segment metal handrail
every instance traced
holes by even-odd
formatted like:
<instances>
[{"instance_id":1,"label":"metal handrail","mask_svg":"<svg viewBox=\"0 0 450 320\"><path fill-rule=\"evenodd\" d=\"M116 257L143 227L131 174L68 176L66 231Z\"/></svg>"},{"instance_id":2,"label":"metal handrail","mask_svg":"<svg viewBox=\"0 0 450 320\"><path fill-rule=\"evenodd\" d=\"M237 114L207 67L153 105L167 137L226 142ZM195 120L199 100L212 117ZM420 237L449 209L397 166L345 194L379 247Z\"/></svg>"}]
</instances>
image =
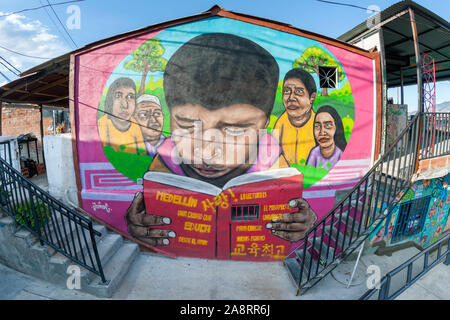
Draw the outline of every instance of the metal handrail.
<instances>
[{"instance_id":1,"label":"metal handrail","mask_svg":"<svg viewBox=\"0 0 450 320\"><path fill-rule=\"evenodd\" d=\"M42 246L46 244L75 263L100 277L102 282L106 281L98 251L95 237L102 236L98 231L94 230L92 220L69 207L52 196L28 179L0 157L0 208L38 238Z\"/></svg>"},{"instance_id":2,"label":"metal handrail","mask_svg":"<svg viewBox=\"0 0 450 320\"><path fill-rule=\"evenodd\" d=\"M369 300L374 294L378 292L378 300L392 300L397 297L435 266L441 262L445 258L445 264L450 266L450 234L447 235L431 246L422 251L385 275L375 287L369 290L360 297L359 300ZM408 268L407 273L407 278L404 285L400 287L397 291L390 295L389 294L392 282L392 278L397 274L406 268ZM413 278L412 275L412 269L415 261L425 255L423 270ZM429 253L437 248L438 252L436 259L432 263L428 265ZM447 244L447 250L442 253L442 247L445 241Z\"/></svg>"},{"instance_id":3,"label":"metal handrail","mask_svg":"<svg viewBox=\"0 0 450 320\"><path fill-rule=\"evenodd\" d=\"M372 167L356 185L307 233L300 244L285 257L285 264L288 268L293 265L286 260L296 259L299 265L298 269L289 269L290 273L296 272L299 276L293 277L298 288L305 291L319 281L336 267L342 259L359 247L372 231L382 224L402 198L411 185L411 179L418 166L419 156L425 154L427 145L421 145L421 140L424 136L423 130L425 117L434 117L424 113L417 113L408 125L394 141L386 152ZM450 150L450 145L447 143L438 150L442 154L448 154ZM444 117L449 117L450 113L444 113Z\"/></svg>"},{"instance_id":4,"label":"metal handrail","mask_svg":"<svg viewBox=\"0 0 450 320\"><path fill-rule=\"evenodd\" d=\"M424 160L436 157L450 154L450 113L438 112L434 113L423 113L423 121L422 119L423 133L421 139L422 143L421 152L419 158L420 160Z\"/></svg>"}]
</instances>

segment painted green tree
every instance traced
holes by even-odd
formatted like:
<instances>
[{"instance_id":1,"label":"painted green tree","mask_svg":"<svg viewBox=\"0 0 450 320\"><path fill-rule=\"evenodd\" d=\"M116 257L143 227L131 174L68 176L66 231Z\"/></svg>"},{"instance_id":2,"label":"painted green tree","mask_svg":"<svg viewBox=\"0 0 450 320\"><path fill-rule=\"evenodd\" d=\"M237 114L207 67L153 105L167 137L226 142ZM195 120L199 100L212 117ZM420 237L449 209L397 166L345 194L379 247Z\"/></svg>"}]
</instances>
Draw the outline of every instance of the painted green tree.
<instances>
[{"instance_id":1,"label":"painted green tree","mask_svg":"<svg viewBox=\"0 0 450 320\"><path fill-rule=\"evenodd\" d=\"M142 76L138 93L138 96L144 94L147 75L150 72L164 71L167 63L166 59L161 56L166 52L159 39L153 38L146 41L140 46L132 52L133 59L125 63L124 68L137 72L142 73Z\"/></svg>"},{"instance_id":2,"label":"painted green tree","mask_svg":"<svg viewBox=\"0 0 450 320\"><path fill-rule=\"evenodd\" d=\"M319 77L319 66L337 67L338 75L338 81L342 81L344 79L345 75L343 70L339 63L327 52L320 48L316 46L312 46L307 48L303 53L301 57L297 59L293 62L293 68L301 68L311 73L316 73ZM322 88L321 95L324 96L328 96L328 92L327 88Z\"/></svg>"}]
</instances>

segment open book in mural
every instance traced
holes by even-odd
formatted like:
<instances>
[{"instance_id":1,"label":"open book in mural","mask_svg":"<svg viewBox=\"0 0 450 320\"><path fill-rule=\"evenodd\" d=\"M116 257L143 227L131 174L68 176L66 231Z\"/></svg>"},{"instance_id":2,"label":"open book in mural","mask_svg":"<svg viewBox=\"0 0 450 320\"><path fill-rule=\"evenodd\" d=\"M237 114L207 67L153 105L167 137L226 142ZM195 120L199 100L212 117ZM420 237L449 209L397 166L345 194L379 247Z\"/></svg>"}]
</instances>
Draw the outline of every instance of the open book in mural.
<instances>
[{"instance_id":1,"label":"open book in mural","mask_svg":"<svg viewBox=\"0 0 450 320\"><path fill-rule=\"evenodd\" d=\"M263 260L282 259L287 252L290 242L272 234L272 220L281 219L283 214L297 212L296 208L289 207L289 201L295 200L301 197L302 174L293 168L280 169L250 173L233 178L220 188L209 183L188 177L158 172L147 172L144 176L144 192L145 206L148 213L162 214L172 220L170 225L156 228L171 230L173 236L165 249L177 255L187 253L193 256L207 258L230 258L240 260Z\"/></svg>"}]
</instances>

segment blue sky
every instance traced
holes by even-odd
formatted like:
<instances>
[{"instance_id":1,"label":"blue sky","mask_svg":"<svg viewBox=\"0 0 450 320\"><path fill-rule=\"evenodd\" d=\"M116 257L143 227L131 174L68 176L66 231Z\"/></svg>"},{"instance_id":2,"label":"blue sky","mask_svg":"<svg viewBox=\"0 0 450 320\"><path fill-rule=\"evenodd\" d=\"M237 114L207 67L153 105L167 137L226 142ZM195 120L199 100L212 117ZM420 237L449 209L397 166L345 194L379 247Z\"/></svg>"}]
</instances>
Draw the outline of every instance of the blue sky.
<instances>
[{"instance_id":1,"label":"blue sky","mask_svg":"<svg viewBox=\"0 0 450 320\"><path fill-rule=\"evenodd\" d=\"M299 28L336 38L371 16L372 12L361 9L333 5L313 0L281 0L277 1L257 0L198 0L184 1L166 0L162 1L148 0L125 1L121 0L88 0L74 4L80 8L81 24L79 29L67 30L78 47L118 34L162 22L200 13L217 4L228 10L244 13L287 23ZM51 58L75 49L75 45L71 41L49 8L29 11L16 15L0 18L0 45L25 54L46 58ZM14 12L22 9L36 7L47 4L47 0L0 0L0 13ZM0 54L22 71L45 61L44 59L28 58L0 49ZM450 0L416 0L417 3L437 13L446 20L450 20ZM382 10L397 2L396 0L339 0L340 2L349 3L365 8L376 5ZM450 101L450 81L438 84L437 102ZM406 101L413 110L417 104L417 89L409 86L406 90ZM53 7L64 25L70 15L67 10L71 3ZM16 77L0 64L0 70L12 80ZM389 90L389 94L397 102L397 90ZM51 3L63 2L68 0L50 0ZM4 80L0 75L0 85Z\"/></svg>"},{"instance_id":2,"label":"blue sky","mask_svg":"<svg viewBox=\"0 0 450 320\"><path fill-rule=\"evenodd\" d=\"M332 56L332 53L317 41L270 29L230 19L213 17L212 18L172 27L162 32L157 35L165 49L164 58L169 59L179 46L194 37L205 32L229 32L250 39L264 48L272 54L277 61L279 68L279 78L282 78L292 67L292 62L301 56L301 52L312 46L317 46L321 48ZM107 86L118 77L124 74L135 79L135 81L140 81L141 77L141 73L135 73L124 68L124 64L133 58L131 54L122 61L122 63L117 66L108 82ZM152 76L154 81L159 80L163 74L162 72L156 72L153 74L149 74L148 77ZM318 83L319 81L318 75L314 74L312 75ZM338 84L342 86L347 79L346 78Z\"/></svg>"}]
</instances>

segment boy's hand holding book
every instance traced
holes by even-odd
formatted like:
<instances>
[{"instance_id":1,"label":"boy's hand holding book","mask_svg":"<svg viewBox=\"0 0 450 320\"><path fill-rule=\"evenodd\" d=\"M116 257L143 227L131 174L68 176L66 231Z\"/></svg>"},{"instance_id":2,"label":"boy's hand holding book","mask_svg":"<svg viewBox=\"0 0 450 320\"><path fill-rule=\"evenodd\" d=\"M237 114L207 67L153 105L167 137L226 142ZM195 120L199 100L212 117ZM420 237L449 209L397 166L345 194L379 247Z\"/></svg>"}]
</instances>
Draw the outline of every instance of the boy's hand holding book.
<instances>
[{"instance_id":1,"label":"boy's hand holding book","mask_svg":"<svg viewBox=\"0 0 450 320\"><path fill-rule=\"evenodd\" d=\"M292 242L298 241L304 238L306 234L313 226L318 217L311 208L306 200L302 198L290 200L288 205L293 208L298 208L298 212L292 213L286 213L282 214L281 219L273 219L271 223L266 224L266 228L271 229L272 234L282 239Z\"/></svg>"},{"instance_id":2,"label":"boy's hand holding book","mask_svg":"<svg viewBox=\"0 0 450 320\"><path fill-rule=\"evenodd\" d=\"M127 221L129 234L134 237L152 246L162 246L170 244L169 238L175 238L177 234L173 231L154 228L148 228L152 226L170 225L172 220L168 217L154 215L146 213L145 206L144 197L142 192L138 192L135 196L131 205L128 209L125 217Z\"/></svg>"}]
</instances>

